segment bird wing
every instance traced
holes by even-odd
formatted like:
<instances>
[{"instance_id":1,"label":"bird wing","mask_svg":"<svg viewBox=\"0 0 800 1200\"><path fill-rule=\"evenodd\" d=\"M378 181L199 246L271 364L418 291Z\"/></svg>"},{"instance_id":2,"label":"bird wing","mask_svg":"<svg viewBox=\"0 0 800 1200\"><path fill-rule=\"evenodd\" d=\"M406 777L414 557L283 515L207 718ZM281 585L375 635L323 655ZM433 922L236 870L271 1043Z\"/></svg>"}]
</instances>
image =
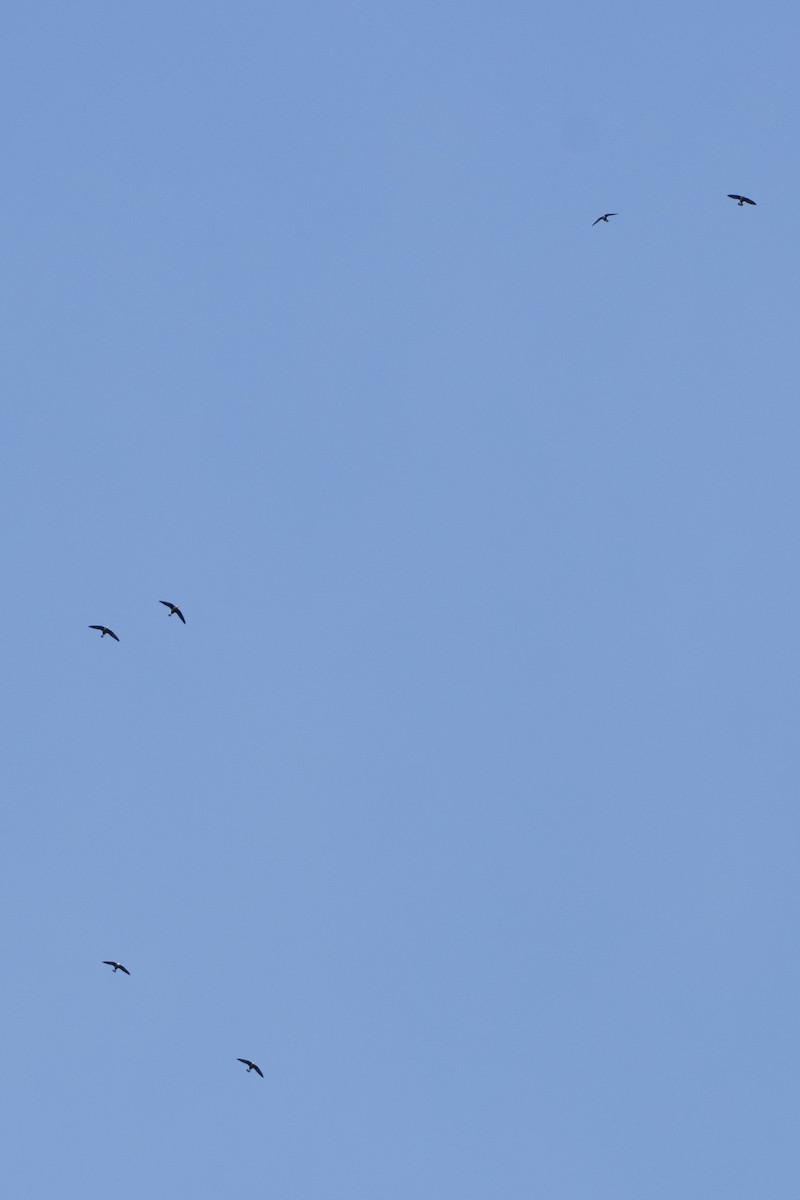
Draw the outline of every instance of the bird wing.
<instances>
[{"instance_id":1,"label":"bird wing","mask_svg":"<svg viewBox=\"0 0 800 1200\"><path fill-rule=\"evenodd\" d=\"M175 614L178 615L182 623L186 624L185 619L180 609L176 607L174 609Z\"/></svg>"},{"instance_id":2,"label":"bird wing","mask_svg":"<svg viewBox=\"0 0 800 1200\"><path fill-rule=\"evenodd\" d=\"M107 628L105 632L115 640L119 642L120 639L118 637L112 630Z\"/></svg>"},{"instance_id":3,"label":"bird wing","mask_svg":"<svg viewBox=\"0 0 800 1200\"><path fill-rule=\"evenodd\" d=\"M253 1063L252 1065L254 1070L255 1070L260 1077L264 1078L263 1073L259 1067L255 1064Z\"/></svg>"},{"instance_id":4,"label":"bird wing","mask_svg":"<svg viewBox=\"0 0 800 1200\"><path fill-rule=\"evenodd\" d=\"M251 1067L255 1064L253 1064L248 1060L241 1058L237 1058L237 1062L238 1061L249 1067Z\"/></svg>"},{"instance_id":5,"label":"bird wing","mask_svg":"<svg viewBox=\"0 0 800 1200\"><path fill-rule=\"evenodd\" d=\"M593 226L604 219L604 217L600 216L602 217L597 218L592 224Z\"/></svg>"},{"instance_id":6,"label":"bird wing","mask_svg":"<svg viewBox=\"0 0 800 1200\"><path fill-rule=\"evenodd\" d=\"M753 201L747 197L742 197L745 203L755 206L756 202Z\"/></svg>"},{"instance_id":7,"label":"bird wing","mask_svg":"<svg viewBox=\"0 0 800 1200\"><path fill-rule=\"evenodd\" d=\"M738 201L743 199L744 198L736 194L728 194L728 198L730 198L734 199Z\"/></svg>"},{"instance_id":8,"label":"bird wing","mask_svg":"<svg viewBox=\"0 0 800 1200\"><path fill-rule=\"evenodd\" d=\"M118 965L118 964L110 960L103 960L103 965L109 965L113 967L119 966Z\"/></svg>"},{"instance_id":9,"label":"bird wing","mask_svg":"<svg viewBox=\"0 0 800 1200\"><path fill-rule=\"evenodd\" d=\"M608 217L618 215L618 213L617 213L611 212L613 213L609 213L605 214L607 218Z\"/></svg>"},{"instance_id":10,"label":"bird wing","mask_svg":"<svg viewBox=\"0 0 800 1200\"><path fill-rule=\"evenodd\" d=\"M118 968L119 969L125 973L126 975L130 975L130 971L125 967L121 964L117 964Z\"/></svg>"},{"instance_id":11,"label":"bird wing","mask_svg":"<svg viewBox=\"0 0 800 1200\"><path fill-rule=\"evenodd\" d=\"M89 627L90 629L94 629L103 632L101 631L105 628L101 625L90 625Z\"/></svg>"}]
</instances>

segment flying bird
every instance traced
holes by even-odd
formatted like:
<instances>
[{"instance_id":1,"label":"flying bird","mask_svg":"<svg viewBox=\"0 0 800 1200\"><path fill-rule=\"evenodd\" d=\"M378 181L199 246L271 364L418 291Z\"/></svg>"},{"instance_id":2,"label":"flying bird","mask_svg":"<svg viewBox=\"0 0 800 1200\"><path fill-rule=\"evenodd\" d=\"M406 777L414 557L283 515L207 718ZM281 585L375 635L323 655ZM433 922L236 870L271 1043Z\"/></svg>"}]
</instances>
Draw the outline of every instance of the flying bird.
<instances>
[{"instance_id":1,"label":"flying bird","mask_svg":"<svg viewBox=\"0 0 800 1200\"><path fill-rule=\"evenodd\" d=\"M263 1078L263 1073L259 1067L253 1062L242 1058L239 1058L236 1060L246 1065L248 1073L254 1069L257 1073L257 1074Z\"/></svg>"},{"instance_id":2,"label":"flying bird","mask_svg":"<svg viewBox=\"0 0 800 1200\"><path fill-rule=\"evenodd\" d=\"M103 965L108 965L112 967L115 974L119 970L120 970L127 975L130 975L130 973L126 967L121 964L121 963L109 960L103 960Z\"/></svg>"},{"instance_id":3,"label":"flying bird","mask_svg":"<svg viewBox=\"0 0 800 1200\"><path fill-rule=\"evenodd\" d=\"M103 625L90 625L89 628L101 631L101 638L107 635L119 642L118 636L109 628Z\"/></svg>"},{"instance_id":4,"label":"flying bird","mask_svg":"<svg viewBox=\"0 0 800 1200\"><path fill-rule=\"evenodd\" d=\"M733 194L728 194L728 198L731 198L738 201L738 206L743 206L746 202L746 204L755 206L756 202L749 198L741 195Z\"/></svg>"},{"instance_id":5,"label":"flying bird","mask_svg":"<svg viewBox=\"0 0 800 1200\"><path fill-rule=\"evenodd\" d=\"M597 218L592 224L593 226L602 221L608 223L608 218L620 214L616 213L609 212Z\"/></svg>"},{"instance_id":6,"label":"flying bird","mask_svg":"<svg viewBox=\"0 0 800 1200\"><path fill-rule=\"evenodd\" d=\"M172 616L174 614L178 615L182 623L186 624L185 619L180 609L175 605L170 602L164 601L163 600L159 602L170 609L168 616Z\"/></svg>"}]
</instances>

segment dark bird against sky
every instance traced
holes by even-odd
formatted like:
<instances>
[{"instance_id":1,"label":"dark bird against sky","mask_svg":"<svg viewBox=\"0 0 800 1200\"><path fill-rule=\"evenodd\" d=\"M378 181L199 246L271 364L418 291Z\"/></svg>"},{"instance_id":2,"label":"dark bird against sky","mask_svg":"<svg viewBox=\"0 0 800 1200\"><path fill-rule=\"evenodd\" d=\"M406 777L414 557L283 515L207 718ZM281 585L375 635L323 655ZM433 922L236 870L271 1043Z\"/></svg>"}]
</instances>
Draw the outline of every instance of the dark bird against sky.
<instances>
[{"instance_id":1,"label":"dark bird against sky","mask_svg":"<svg viewBox=\"0 0 800 1200\"><path fill-rule=\"evenodd\" d=\"M604 214L596 219L592 224L593 226L602 221L608 223L608 218L616 215L620 215L617 213L610 212Z\"/></svg>"},{"instance_id":2,"label":"dark bird against sky","mask_svg":"<svg viewBox=\"0 0 800 1200\"><path fill-rule=\"evenodd\" d=\"M257 1065L253 1062L242 1058L238 1058L237 1060L247 1066L248 1074L251 1070L255 1070L259 1076L263 1077L263 1073Z\"/></svg>"},{"instance_id":3,"label":"dark bird against sky","mask_svg":"<svg viewBox=\"0 0 800 1200\"><path fill-rule=\"evenodd\" d=\"M738 201L738 206L742 206L745 204L756 206L756 202L742 195L734 194L728 194L728 197Z\"/></svg>"},{"instance_id":4,"label":"dark bird against sky","mask_svg":"<svg viewBox=\"0 0 800 1200\"><path fill-rule=\"evenodd\" d=\"M186 624L185 619L180 609L175 605L170 602L161 600L160 603L170 609L168 616L172 616L174 614L178 615L182 623Z\"/></svg>"},{"instance_id":5,"label":"dark bird against sky","mask_svg":"<svg viewBox=\"0 0 800 1200\"><path fill-rule=\"evenodd\" d=\"M112 967L115 974L119 970L120 970L127 975L130 975L130 973L125 966L124 967L121 963L110 960L103 960L103 965L108 965Z\"/></svg>"},{"instance_id":6,"label":"dark bird against sky","mask_svg":"<svg viewBox=\"0 0 800 1200\"><path fill-rule=\"evenodd\" d=\"M101 631L101 638L107 635L119 642L120 639L117 636L111 629L103 625L90 625L89 628Z\"/></svg>"}]
</instances>

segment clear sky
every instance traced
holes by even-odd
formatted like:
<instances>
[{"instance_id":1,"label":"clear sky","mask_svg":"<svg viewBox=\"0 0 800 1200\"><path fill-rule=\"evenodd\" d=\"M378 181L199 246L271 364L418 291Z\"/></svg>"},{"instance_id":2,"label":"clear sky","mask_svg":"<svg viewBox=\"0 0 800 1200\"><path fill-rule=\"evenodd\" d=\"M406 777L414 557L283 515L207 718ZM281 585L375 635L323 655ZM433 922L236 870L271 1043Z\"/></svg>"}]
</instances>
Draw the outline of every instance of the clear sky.
<instances>
[{"instance_id":1,"label":"clear sky","mask_svg":"<svg viewBox=\"0 0 800 1200\"><path fill-rule=\"evenodd\" d=\"M7 5L0 51L2 210L0 506L3 514L2 967L4 1189L17 1200L280 1198L284 1200L796 1200L800 1186L799 621L797 155L799 16L784 4L464 2L51 2ZM185 627L157 601L181 605Z\"/></svg>"}]
</instances>

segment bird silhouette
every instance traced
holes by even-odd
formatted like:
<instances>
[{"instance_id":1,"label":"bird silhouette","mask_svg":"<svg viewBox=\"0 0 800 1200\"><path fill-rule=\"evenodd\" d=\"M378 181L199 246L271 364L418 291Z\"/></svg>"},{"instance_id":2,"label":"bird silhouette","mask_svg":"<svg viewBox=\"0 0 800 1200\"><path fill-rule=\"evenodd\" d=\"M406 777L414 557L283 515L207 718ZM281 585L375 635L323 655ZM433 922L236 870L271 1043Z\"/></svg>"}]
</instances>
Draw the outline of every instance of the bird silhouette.
<instances>
[{"instance_id":1,"label":"bird silhouette","mask_svg":"<svg viewBox=\"0 0 800 1200\"><path fill-rule=\"evenodd\" d=\"M119 642L118 636L109 628L103 625L90 625L89 628L97 630L101 632L101 638L107 635Z\"/></svg>"},{"instance_id":2,"label":"bird silhouette","mask_svg":"<svg viewBox=\"0 0 800 1200\"><path fill-rule=\"evenodd\" d=\"M608 218L620 214L616 213L609 212L597 218L592 224L593 226L602 221L608 223Z\"/></svg>"},{"instance_id":3,"label":"bird silhouette","mask_svg":"<svg viewBox=\"0 0 800 1200\"><path fill-rule=\"evenodd\" d=\"M119 970L120 970L127 975L131 975L127 968L120 963L110 960L103 960L103 965L108 965L112 967L115 974Z\"/></svg>"},{"instance_id":4,"label":"bird silhouette","mask_svg":"<svg viewBox=\"0 0 800 1200\"><path fill-rule=\"evenodd\" d=\"M164 601L163 600L159 602L170 609L168 616L172 616L174 614L178 615L182 623L186 624L185 619L180 609L175 605L170 602Z\"/></svg>"},{"instance_id":5,"label":"bird silhouette","mask_svg":"<svg viewBox=\"0 0 800 1200\"><path fill-rule=\"evenodd\" d=\"M728 194L728 198L732 198L738 202L738 206L742 206L745 204L756 206L756 202L742 195L732 194Z\"/></svg>"},{"instance_id":6,"label":"bird silhouette","mask_svg":"<svg viewBox=\"0 0 800 1200\"><path fill-rule=\"evenodd\" d=\"M259 1067L253 1062L249 1060L241 1058L239 1058L236 1060L246 1065L248 1073L254 1069L260 1077L264 1078L263 1073Z\"/></svg>"}]
</instances>

